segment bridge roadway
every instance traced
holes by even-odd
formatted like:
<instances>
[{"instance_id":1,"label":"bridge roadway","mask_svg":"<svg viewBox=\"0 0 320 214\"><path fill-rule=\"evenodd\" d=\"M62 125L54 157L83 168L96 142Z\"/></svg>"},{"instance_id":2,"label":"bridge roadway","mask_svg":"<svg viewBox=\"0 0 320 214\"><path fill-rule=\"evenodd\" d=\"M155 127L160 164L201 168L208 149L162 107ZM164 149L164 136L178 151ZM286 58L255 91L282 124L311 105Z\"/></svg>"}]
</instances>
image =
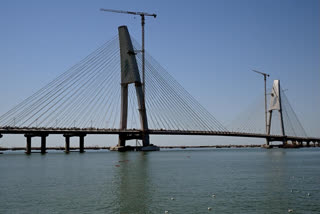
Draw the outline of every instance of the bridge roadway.
<instances>
[{"instance_id":1,"label":"bridge roadway","mask_svg":"<svg viewBox=\"0 0 320 214\"><path fill-rule=\"evenodd\" d=\"M58 134L74 136L78 136L92 134L111 134L109 135L118 134L123 134L139 136L142 134L142 130L130 129L123 130L117 129L108 129L86 128L42 128L8 127L0 127L0 138L4 134L21 134L35 136L46 136L52 134ZM308 142L320 143L320 137L304 137L288 136L274 135L270 135L259 133L232 132L226 131L203 131L181 130L162 130L164 129L157 130L149 129L148 132L151 135L185 135L208 136L222 136L239 137L258 138L262 138L267 139L270 141L280 141L305 142L310 143Z\"/></svg>"}]
</instances>

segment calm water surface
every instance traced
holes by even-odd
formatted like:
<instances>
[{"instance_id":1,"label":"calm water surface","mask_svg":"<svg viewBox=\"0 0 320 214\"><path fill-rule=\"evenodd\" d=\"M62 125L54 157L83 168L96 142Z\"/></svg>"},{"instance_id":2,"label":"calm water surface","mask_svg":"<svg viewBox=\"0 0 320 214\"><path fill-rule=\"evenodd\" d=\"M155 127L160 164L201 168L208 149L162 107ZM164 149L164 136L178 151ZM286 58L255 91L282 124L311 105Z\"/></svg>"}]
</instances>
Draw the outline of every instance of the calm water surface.
<instances>
[{"instance_id":1,"label":"calm water surface","mask_svg":"<svg viewBox=\"0 0 320 214\"><path fill-rule=\"evenodd\" d=\"M288 213L288 209L293 209L295 213L320 213L320 148L306 148L304 149L270 149L218 149L196 150L169 150L149 153L135 152L120 153L116 152L87 152L83 154L76 153L66 154L58 152L52 152L45 155L35 154L28 156L21 153L7 153L0 155L0 213L140 213L185 213ZM207 207L213 207L210 212Z\"/></svg>"}]
</instances>

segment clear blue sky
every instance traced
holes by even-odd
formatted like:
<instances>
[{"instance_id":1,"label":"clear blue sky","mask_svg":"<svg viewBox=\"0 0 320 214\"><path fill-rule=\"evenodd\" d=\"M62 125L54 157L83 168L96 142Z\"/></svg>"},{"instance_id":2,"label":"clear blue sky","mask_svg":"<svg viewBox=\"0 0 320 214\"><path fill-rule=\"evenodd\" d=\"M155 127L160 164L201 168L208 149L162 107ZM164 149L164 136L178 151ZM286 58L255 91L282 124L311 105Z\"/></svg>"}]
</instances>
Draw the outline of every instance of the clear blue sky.
<instances>
[{"instance_id":1,"label":"clear blue sky","mask_svg":"<svg viewBox=\"0 0 320 214\"><path fill-rule=\"evenodd\" d=\"M98 10L102 7L107 8L158 13L156 20L148 16L146 23L146 49L156 59L202 104L218 119L223 123L231 120L247 108L260 93L263 97L263 78L249 70L256 69L271 74L268 88L274 79L280 79L284 88L289 89L286 94L309 135L320 135L320 113L320 0L245 0L171 1L167 0L151 1L93 0L89 1L71 0L57 0L53 1L33 0L24 1L12 0L1 0L0 5L0 24L1 28L0 41L0 85L1 97L0 114L2 114L70 67L99 46L117 34L117 26L126 24L134 38L140 39L140 18L122 14L103 13Z\"/></svg>"}]
</instances>

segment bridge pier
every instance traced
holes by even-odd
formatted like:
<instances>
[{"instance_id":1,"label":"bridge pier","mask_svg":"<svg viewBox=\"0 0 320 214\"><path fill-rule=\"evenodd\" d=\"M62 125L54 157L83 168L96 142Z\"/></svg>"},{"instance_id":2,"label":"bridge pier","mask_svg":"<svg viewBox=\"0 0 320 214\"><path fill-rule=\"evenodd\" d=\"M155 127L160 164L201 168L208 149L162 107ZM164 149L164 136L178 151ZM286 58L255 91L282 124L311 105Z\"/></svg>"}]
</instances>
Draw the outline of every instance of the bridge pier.
<instances>
[{"instance_id":1,"label":"bridge pier","mask_svg":"<svg viewBox=\"0 0 320 214\"><path fill-rule=\"evenodd\" d=\"M297 147L303 147L303 142L298 140L291 140L291 142L292 146Z\"/></svg>"},{"instance_id":2,"label":"bridge pier","mask_svg":"<svg viewBox=\"0 0 320 214\"><path fill-rule=\"evenodd\" d=\"M303 147L303 142L301 141L297 141L297 144L301 147Z\"/></svg>"},{"instance_id":3,"label":"bridge pier","mask_svg":"<svg viewBox=\"0 0 320 214\"><path fill-rule=\"evenodd\" d=\"M307 141L306 143L306 147L310 147L310 141Z\"/></svg>"},{"instance_id":4,"label":"bridge pier","mask_svg":"<svg viewBox=\"0 0 320 214\"><path fill-rule=\"evenodd\" d=\"M42 135L41 138L41 154L45 154L46 152L46 139L47 135Z\"/></svg>"},{"instance_id":5,"label":"bridge pier","mask_svg":"<svg viewBox=\"0 0 320 214\"><path fill-rule=\"evenodd\" d=\"M80 153L84 153L84 135L80 135L82 136L79 136L79 149Z\"/></svg>"},{"instance_id":6,"label":"bridge pier","mask_svg":"<svg viewBox=\"0 0 320 214\"><path fill-rule=\"evenodd\" d=\"M269 138L266 138L266 144L265 144L262 146L266 148L269 147L270 143L270 142Z\"/></svg>"},{"instance_id":7,"label":"bridge pier","mask_svg":"<svg viewBox=\"0 0 320 214\"><path fill-rule=\"evenodd\" d=\"M45 154L46 152L46 137L49 135L45 133L43 134L27 134L23 135L26 137L26 148L25 153L27 154L31 154L31 152L32 146L31 148L32 142L32 137L41 137L41 145L40 150L41 154Z\"/></svg>"},{"instance_id":8,"label":"bridge pier","mask_svg":"<svg viewBox=\"0 0 320 214\"><path fill-rule=\"evenodd\" d=\"M0 134L0 138L4 137L2 136L4 135Z\"/></svg>"},{"instance_id":9,"label":"bridge pier","mask_svg":"<svg viewBox=\"0 0 320 214\"><path fill-rule=\"evenodd\" d=\"M70 136L66 135L64 135L65 139L65 153L69 153L70 151Z\"/></svg>"},{"instance_id":10,"label":"bridge pier","mask_svg":"<svg viewBox=\"0 0 320 214\"><path fill-rule=\"evenodd\" d=\"M288 139L284 136L282 140L282 144L285 148L286 145L288 145ZM292 143L293 145L293 142Z\"/></svg>"},{"instance_id":11,"label":"bridge pier","mask_svg":"<svg viewBox=\"0 0 320 214\"><path fill-rule=\"evenodd\" d=\"M268 149L274 148L273 147L271 144L270 146L271 139L267 138L266 138L266 144L264 144L260 147Z\"/></svg>"},{"instance_id":12,"label":"bridge pier","mask_svg":"<svg viewBox=\"0 0 320 214\"><path fill-rule=\"evenodd\" d=\"M25 135L26 139L26 149L25 153L27 154L31 154L31 138L33 138L29 135Z\"/></svg>"},{"instance_id":13,"label":"bridge pier","mask_svg":"<svg viewBox=\"0 0 320 214\"><path fill-rule=\"evenodd\" d=\"M79 137L79 151L80 153L84 153L85 152L84 149L84 136L85 138L86 134L73 134L69 133L71 134L66 134L62 135L65 137L65 153L69 153L70 151L70 138L73 137Z\"/></svg>"}]
</instances>

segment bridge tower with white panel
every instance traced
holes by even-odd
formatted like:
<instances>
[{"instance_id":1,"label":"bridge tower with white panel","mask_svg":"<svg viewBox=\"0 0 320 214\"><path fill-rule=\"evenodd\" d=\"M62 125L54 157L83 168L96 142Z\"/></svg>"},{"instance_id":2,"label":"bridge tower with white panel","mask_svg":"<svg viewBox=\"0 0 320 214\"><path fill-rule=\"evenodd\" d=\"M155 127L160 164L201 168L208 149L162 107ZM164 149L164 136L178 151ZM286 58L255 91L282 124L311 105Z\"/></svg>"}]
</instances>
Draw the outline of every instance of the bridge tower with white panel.
<instances>
[{"instance_id":1,"label":"bridge tower with white panel","mask_svg":"<svg viewBox=\"0 0 320 214\"><path fill-rule=\"evenodd\" d=\"M280 116L280 121L281 133L283 137L283 144L287 143L286 142L285 132L284 125L282 108L281 95L280 80L274 80L273 86L272 89L270 102L269 111L268 110L269 115L267 125L267 135L270 135L271 130L272 114L274 110L277 110L279 112ZM267 144L268 146L271 140L267 138Z\"/></svg>"}]
</instances>

